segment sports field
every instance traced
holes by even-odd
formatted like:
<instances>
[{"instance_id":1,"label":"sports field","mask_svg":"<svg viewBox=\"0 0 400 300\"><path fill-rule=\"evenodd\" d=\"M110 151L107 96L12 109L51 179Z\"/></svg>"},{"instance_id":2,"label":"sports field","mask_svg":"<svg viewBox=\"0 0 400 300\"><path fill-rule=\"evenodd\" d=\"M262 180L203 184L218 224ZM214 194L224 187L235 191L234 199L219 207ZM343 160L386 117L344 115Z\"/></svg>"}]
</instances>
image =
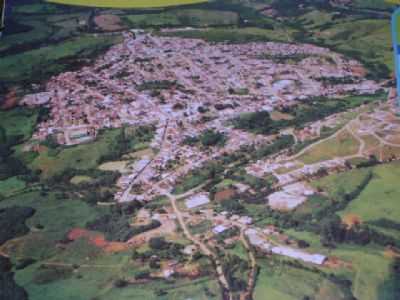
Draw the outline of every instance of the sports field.
<instances>
[{"instance_id":1,"label":"sports field","mask_svg":"<svg viewBox=\"0 0 400 300\"><path fill-rule=\"evenodd\" d=\"M125 8L143 8L162 7L183 5L200 3L208 1L202 0L48 0L48 2L61 4L74 5L86 6L97 7L102 7Z\"/></svg>"}]
</instances>

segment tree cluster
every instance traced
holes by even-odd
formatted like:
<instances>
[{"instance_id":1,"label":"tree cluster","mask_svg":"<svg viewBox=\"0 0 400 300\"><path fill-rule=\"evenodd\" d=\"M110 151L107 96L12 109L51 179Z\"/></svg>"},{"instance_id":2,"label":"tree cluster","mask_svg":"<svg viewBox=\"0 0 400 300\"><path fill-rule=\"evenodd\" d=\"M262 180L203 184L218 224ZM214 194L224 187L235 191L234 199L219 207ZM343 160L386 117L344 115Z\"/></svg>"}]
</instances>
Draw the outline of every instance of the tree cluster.
<instances>
[{"instance_id":1,"label":"tree cluster","mask_svg":"<svg viewBox=\"0 0 400 300\"><path fill-rule=\"evenodd\" d=\"M35 212L34 208L28 207L23 207L14 206L4 209L0 209L0 246L8 240L24 235L29 232L29 228L25 224L26 220L33 216Z\"/></svg>"},{"instance_id":2,"label":"tree cluster","mask_svg":"<svg viewBox=\"0 0 400 300\"><path fill-rule=\"evenodd\" d=\"M98 231L104 233L107 239L111 241L116 241L125 242L134 236L139 234L159 227L162 224L156 220L152 220L149 224L137 226L131 226L131 221L135 213L142 205L138 202L135 201L127 205L118 206L114 208L107 214L100 217L93 221L87 223L86 226L89 230Z\"/></svg>"},{"instance_id":3,"label":"tree cluster","mask_svg":"<svg viewBox=\"0 0 400 300\"><path fill-rule=\"evenodd\" d=\"M12 270L12 265L8 258L0 255L0 300L27 300L28 296L27 292L21 287L17 285L14 279L14 273L10 270Z\"/></svg>"}]
</instances>

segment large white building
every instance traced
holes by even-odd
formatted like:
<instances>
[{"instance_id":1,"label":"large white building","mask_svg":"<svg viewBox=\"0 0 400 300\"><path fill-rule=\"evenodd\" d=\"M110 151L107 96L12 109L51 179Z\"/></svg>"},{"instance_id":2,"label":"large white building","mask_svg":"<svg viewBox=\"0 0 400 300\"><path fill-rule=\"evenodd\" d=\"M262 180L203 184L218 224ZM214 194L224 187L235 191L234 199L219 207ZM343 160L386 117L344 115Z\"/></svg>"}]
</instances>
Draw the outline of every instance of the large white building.
<instances>
[{"instance_id":1,"label":"large white building","mask_svg":"<svg viewBox=\"0 0 400 300\"><path fill-rule=\"evenodd\" d=\"M210 200L207 194L205 193L202 193L194 195L193 196L186 200L185 204L188 209L192 209L206 204L210 202Z\"/></svg>"}]
</instances>

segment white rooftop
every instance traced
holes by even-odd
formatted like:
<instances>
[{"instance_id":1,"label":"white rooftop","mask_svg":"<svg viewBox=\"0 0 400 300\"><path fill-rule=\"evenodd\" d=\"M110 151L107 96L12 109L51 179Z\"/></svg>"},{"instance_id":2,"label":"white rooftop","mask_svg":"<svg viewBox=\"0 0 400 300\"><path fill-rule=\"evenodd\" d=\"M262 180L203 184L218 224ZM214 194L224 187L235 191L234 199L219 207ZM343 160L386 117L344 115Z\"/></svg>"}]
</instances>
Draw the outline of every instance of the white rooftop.
<instances>
[{"instance_id":1,"label":"white rooftop","mask_svg":"<svg viewBox=\"0 0 400 300\"><path fill-rule=\"evenodd\" d=\"M195 208L206 204L210 202L208 195L204 194L198 194L193 196L186 200L186 207L189 209Z\"/></svg>"},{"instance_id":2,"label":"white rooftop","mask_svg":"<svg viewBox=\"0 0 400 300\"><path fill-rule=\"evenodd\" d=\"M223 225L219 225L213 228L213 233L218 234L219 234L227 230L228 228L225 226Z\"/></svg>"},{"instance_id":3,"label":"white rooftop","mask_svg":"<svg viewBox=\"0 0 400 300\"><path fill-rule=\"evenodd\" d=\"M280 255L282 255L296 259L299 259L305 262L313 263L319 265L323 264L326 259L326 256L318 254L310 254L296 249L283 246L277 246L279 247L274 247L271 249L272 253Z\"/></svg>"}]
</instances>

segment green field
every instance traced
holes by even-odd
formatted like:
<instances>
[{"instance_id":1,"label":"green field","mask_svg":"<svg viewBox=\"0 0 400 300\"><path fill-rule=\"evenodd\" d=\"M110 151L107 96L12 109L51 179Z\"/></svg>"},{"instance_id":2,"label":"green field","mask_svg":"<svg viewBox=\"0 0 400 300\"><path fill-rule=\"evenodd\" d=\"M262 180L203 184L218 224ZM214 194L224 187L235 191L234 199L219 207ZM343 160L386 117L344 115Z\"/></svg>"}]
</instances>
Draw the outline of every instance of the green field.
<instances>
[{"instance_id":1,"label":"green field","mask_svg":"<svg viewBox=\"0 0 400 300\"><path fill-rule=\"evenodd\" d=\"M24 189L26 186L25 182L21 180L16 177L12 177L7 179L6 180L0 181L0 199L1 197L1 196L8 197Z\"/></svg>"},{"instance_id":2,"label":"green field","mask_svg":"<svg viewBox=\"0 0 400 300\"><path fill-rule=\"evenodd\" d=\"M384 218L396 222L400 221L400 207L399 203L400 195L400 188L398 183L398 179L400 175L400 162L395 162L371 168L373 175L373 179L356 199L350 202L346 209L339 213L343 216L349 214L358 215L363 222L375 220L380 218ZM332 175L316 181L312 182L315 187L319 187L326 191L330 196L334 197L352 190L356 186L360 183L368 170L362 169L339 174Z\"/></svg>"},{"instance_id":3,"label":"green field","mask_svg":"<svg viewBox=\"0 0 400 300\"><path fill-rule=\"evenodd\" d=\"M398 179L400 175L400 163L398 162L380 166L373 168L374 178L357 199L353 200L346 209L341 214L345 215L351 213L360 216L362 221L371 221L379 218L383 218L398 222L400 219L400 207L399 203L400 195L400 188Z\"/></svg>"},{"instance_id":4,"label":"green field","mask_svg":"<svg viewBox=\"0 0 400 300\"><path fill-rule=\"evenodd\" d=\"M347 172L324 177L318 180L312 181L311 184L314 188L321 189L328 194L328 196L333 198L337 198L341 197L344 193L348 193L354 190L354 188L360 184L364 179L368 175L369 171L368 169L360 169L358 170L354 170Z\"/></svg>"},{"instance_id":5,"label":"green field","mask_svg":"<svg viewBox=\"0 0 400 300\"><path fill-rule=\"evenodd\" d=\"M270 29L259 28L255 27L247 27L243 28L213 28L206 30L188 30L179 32L167 33L162 35L169 36L176 36L184 38L196 38L203 39L210 42L225 42L236 43L259 42L275 41L278 42L291 42L292 40L291 36L285 28Z\"/></svg>"},{"instance_id":6,"label":"green field","mask_svg":"<svg viewBox=\"0 0 400 300\"><path fill-rule=\"evenodd\" d=\"M59 199L56 193L50 193L45 195L37 191L16 195L0 202L0 208L10 207L14 205L33 207L37 211L27 222L28 227L34 228L41 224L42 230L35 230L26 236L20 239L18 246L14 248L13 255L20 257L32 257L38 259L42 259L50 256L57 252L55 242L64 238L66 233L71 229L75 227L84 227L87 221L91 221L100 215L105 212L105 208L90 206L81 200L73 199Z\"/></svg>"},{"instance_id":7,"label":"green field","mask_svg":"<svg viewBox=\"0 0 400 300\"><path fill-rule=\"evenodd\" d=\"M32 229L29 234L9 242L8 246L2 250L10 254L12 261L16 263L22 259L31 258L37 261L22 270L15 270L15 279L17 283L23 286L29 294L29 299L34 300L50 299L59 300L117 299L121 300L162 299L166 300L185 299L201 300L206 299L220 299L219 285L215 279L208 277L202 277L195 279L176 278L170 281L160 280L155 280L148 283L132 284L120 289L114 285L116 279L132 279L139 272L148 267L131 260L131 250L113 254L104 252L84 239L80 239L66 244L60 249L59 243L73 227L84 228L86 223L98 217L107 212L109 208L103 207L90 206L81 200L67 198L61 199L58 194L52 192L45 194L38 192L31 192L7 198L0 202L0 209L17 205L22 205L34 208L36 212L26 223ZM43 263L53 263L61 263L61 266L53 266L43 267Z\"/></svg>"},{"instance_id":8,"label":"green field","mask_svg":"<svg viewBox=\"0 0 400 300\"><path fill-rule=\"evenodd\" d=\"M384 255L384 248L371 245L365 246L342 245L334 249L325 248L321 245L319 236L313 233L301 231L289 230L284 232L293 238L305 240L311 245L307 251L325 254L331 257L336 257L348 265L347 267L343 266L335 268L324 268L324 270L352 281L352 292L357 299L369 300L384 299L392 300L397 298L392 296L393 288L383 289L383 286L390 277L390 273L389 266L393 259ZM381 297L384 292L387 297Z\"/></svg>"},{"instance_id":9,"label":"green field","mask_svg":"<svg viewBox=\"0 0 400 300\"><path fill-rule=\"evenodd\" d=\"M353 5L357 7L363 8L378 9L388 9L393 8L393 4L389 4L390 1L378 0L355 0L354 2L353 0Z\"/></svg>"},{"instance_id":10,"label":"green field","mask_svg":"<svg viewBox=\"0 0 400 300\"><path fill-rule=\"evenodd\" d=\"M300 16L294 21L293 26L302 30L301 34L296 34L296 39L300 42L307 41L328 47L347 56L352 57L362 62L370 70L370 75L378 79L389 76L391 71L394 69L391 39L390 19L388 13L386 18L374 18L368 15L357 15L350 11L342 14L338 17L337 11L333 10L329 11L315 11L311 10L305 14Z\"/></svg>"},{"instance_id":11,"label":"green field","mask_svg":"<svg viewBox=\"0 0 400 300\"><path fill-rule=\"evenodd\" d=\"M0 69L4 71L0 75L0 81L13 81L30 80L36 76L40 78L53 74L59 73L71 67L69 59L77 55L81 58L89 57L95 54L96 52L101 51L117 42L119 38L110 36L104 37L96 37L92 35L84 35L70 40L63 43L47 46L10 56L0 61ZM43 66L48 66L44 71Z\"/></svg>"},{"instance_id":12,"label":"green field","mask_svg":"<svg viewBox=\"0 0 400 300\"><path fill-rule=\"evenodd\" d=\"M383 254L383 250L365 247L347 246L349 247L341 247L333 252L332 254L348 262L350 262L354 270L352 291L357 299L370 300L380 299L379 294L380 287L390 275L389 266L391 262L391 259L385 258ZM395 298L386 298L390 300Z\"/></svg>"},{"instance_id":13,"label":"green field","mask_svg":"<svg viewBox=\"0 0 400 300\"><path fill-rule=\"evenodd\" d=\"M358 217L361 222L380 232L396 239L400 238L400 233L396 226L400 218L400 208L399 204L400 194L398 183L400 162L393 162L364 169L355 169L348 172L332 175L310 182L314 187L322 191L330 199L340 199L346 194L350 193L363 182L371 171L373 175L372 179L356 198L351 201L345 208L337 213L344 219L347 215ZM396 299L396 290L393 286L394 282L391 278L390 265L392 261L391 256L384 255L384 248L370 244L366 246L347 245L343 244L334 249L330 249L322 247L319 236L310 232L291 230L285 232L293 238L302 239L308 242L312 251L336 257L345 262L350 263L351 267L335 268L335 274L346 277L353 282L352 289L354 296L358 299L374 300L379 299Z\"/></svg>"},{"instance_id":14,"label":"green field","mask_svg":"<svg viewBox=\"0 0 400 300\"><path fill-rule=\"evenodd\" d=\"M328 300L342 300L351 299L351 292L345 287L339 285L325 278L319 273L290 266L278 259L258 260L261 270L257 282L254 295L255 300L265 300L268 294L268 299L275 300L290 300L305 299Z\"/></svg>"},{"instance_id":15,"label":"green field","mask_svg":"<svg viewBox=\"0 0 400 300\"><path fill-rule=\"evenodd\" d=\"M359 143L349 132L344 132L339 134L339 135L311 148L298 159L307 164L311 164L332 159L339 157L343 157L356 154L359 148Z\"/></svg>"},{"instance_id":16,"label":"green field","mask_svg":"<svg viewBox=\"0 0 400 300\"><path fill-rule=\"evenodd\" d=\"M153 27L167 27L190 26L202 27L211 26L232 25L236 25L238 21L238 17L237 13L227 11L227 12L215 10L195 9L175 9L157 13L139 14L127 15L122 18L131 26L140 28Z\"/></svg>"},{"instance_id":17,"label":"green field","mask_svg":"<svg viewBox=\"0 0 400 300\"><path fill-rule=\"evenodd\" d=\"M183 5L194 4L205 2L207 0L150 0L152 1L146 0L48 0L48 2L60 4L74 5L96 7L101 7L124 8L142 8L163 7Z\"/></svg>"},{"instance_id":18,"label":"green field","mask_svg":"<svg viewBox=\"0 0 400 300\"><path fill-rule=\"evenodd\" d=\"M96 168L101 157L108 154L113 153L113 148L117 143L117 139L120 133L120 129L113 129L105 132L98 137L97 140L91 143L78 145L73 147L60 147L54 151L46 150L41 152L39 156L32 162L31 167L34 169L41 169L43 178L48 178L57 174L59 174L69 168L74 168L82 170L87 170Z\"/></svg>"},{"instance_id":19,"label":"green field","mask_svg":"<svg viewBox=\"0 0 400 300\"><path fill-rule=\"evenodd\" d=\"M38 116L38 111L21 107L19 108L7 111L0 111L0 125L5 131L7 138L14 136L21 136L23 140L30 138L34 130L34 127L36 124Z\"/></svg>"},{"instance_id":20,"label":"green field","mask_svg":"<svg viewBox=\"0 0 400 300\"><path fill-rule=\"evenodd\" d=\"M73 184L78 185L82 183L87 183L92 181L92 178L88 176L75 176L69 180Z\"/></svg>"}]
</instances>

